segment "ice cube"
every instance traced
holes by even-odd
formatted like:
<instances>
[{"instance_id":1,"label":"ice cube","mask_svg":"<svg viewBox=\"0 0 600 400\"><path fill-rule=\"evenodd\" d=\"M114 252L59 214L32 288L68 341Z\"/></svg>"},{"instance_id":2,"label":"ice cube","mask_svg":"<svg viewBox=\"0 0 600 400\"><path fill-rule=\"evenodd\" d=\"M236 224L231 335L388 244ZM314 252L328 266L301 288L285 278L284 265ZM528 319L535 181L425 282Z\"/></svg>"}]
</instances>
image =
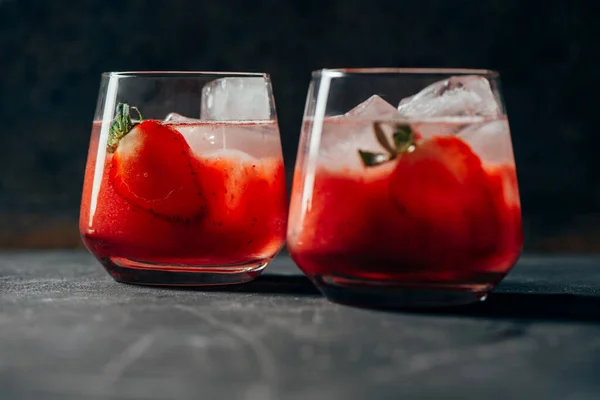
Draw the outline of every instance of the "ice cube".
<instances>
[{"instance_id":1,"label":"ice cube","mask_svg":"<svg viewBox=\"0 0 600 400\"><path fill-rule=\"evenodd\" d=\"M171 120L166 122L174 127L182 134L193 151L199 156L212 156L212 153L224 150L239 150L258 158L269 157L281 157L281 148L277 124L273 121L268 122L246 123L205 121L183 118L179 120Z\"/></svg>"},{"instance_id":2,"label":"ice cube","mask_svg":"<svg viewBox=\"0 0 600 400\"><path fill-rule=\"evenodd\" d=\"M477 116L456 116L452 117L444 117L428 118L425 120L411 123L413 130L419 134L421 138L428 139L433 137L450 136L455 135L467 126L473 124L481 123L487 120L485 117Z\"/></svg>"},{"instance_id":3,"label":"ice cube","mask_svg":"<svg viewBox=\"0 0 600 400\"><path fill-rule=\"evenodd\" d=\"M390 120L402 118L402 114L391 104L386 101L378 95L374 95L369 98L355 107L344 115L348 119L359 119L382 120Z\"/></svg>"},{"instance_id":4,"label":"ice cube","mask_svg":"<svg viewBox=\"0 0 600 400\"><path fill-rule=\"evenodd\" d=\"M186 117L180 114L173 112L172 112L167 115L163 121L166 123L189 123L201 121L202 120Z\"/></svg>"},{"instance_id":5,"label":"ice cube","mask_svg":"<svg viewBox=\"0 0 600 400\"><path fill-rule=\"evenodd\" d=\"M201 118L205 120L221 121L244 120L270 120L271 114L270 99L267 82L264 77L229 77L214 80L206 84L202 89L201 112Z\"/></svg>"},{"instance_id":6,"label":"ice cube","mask_svg":"<svg viewBox=\"0 0 600 400\"><path fill-rule=\"evenodd\" d=\"M281 144L279 136L279 131L276 122L272 121L271 122L257 123L231 124L223 125L224 134L226 139L225 148L239 150L258 158L271 157L281 157Z\"/></svg>"},{"instance_id":7,"label":"ice cube","mask_svg":"<svg viewBox=\"0 0 600 400\"><path fill-rule=\"evenodd\" d=\"M186 120L181 124L173 123L174 127L180 132L194 153L198 155L202 155L220 150L224 148L226 142L223 129L221 127L205 123L193 124L188 124Z\"/></svg>"},{"instance_id":8,"label":"ice cube","mask_svg":"<svg viewBox=\"0 0 600 400\"><path fill-rule=\"evenodd\" d=\"M177 113L169 113L163 122L170 125L179 131L186 140L188 144L197 155L203 156L226 149L237 149L256 157L277 157L281 155L281 148L277 123L273 121L242 122L238 121L208 121L186 117Z\"/></svg>"},{"instance_id":9,"label":"ice cube","mask_svg":"<svg viewBox=\"0 0 600 400\"><path fill-rule=\"evenodd\" d=\"M199 154L203 154L207 152L214 151L224 148L224 144L225 140L223 131L216 126L205 122L199 119L190 118L174 112L170 112L165 118L163 122L172 126L180 132L194 153Z\"/></svg>"},{"instance_id":10,"label":"ice cube","mask_svg":"<svg viewBox=\"0 0 600 400\"><path fill-rule=\"evenodd\" d=\"M513 151L508 121L503 119L468 126L456 135L470 145L474 152L478 154L482 161L487 164L513 164L514 160Z\"/></svg>"},{"instance_id":11,"label":"ice cube","mask_svg":"<svg viewBox=\"0 0 600 400\"><path fill-rule=\"evenodd\" d=\"M233 166L238 162L242 164L244 163L249 164L258 162L258 158L240 150L230 149L221 149L206 155L206 158L225 159L231 161Z\"/></svg>"},{"instance_id":12,"label":"ice cube","mask_svg":"<svg viewBox=\"0 0 600 400\"><path fill-rule=\"evenodd\" d=\"M414 119L436 117L459 116L474 116L497 117L501 115L501 107L498 99L492 90L489 81L484 77L467 75L469 76L455 76L435 83L427 87L418 93L402 100L397 109L407 118Z\"/></svg>"},{"instance_id":13,"label":"ice cube","mask_svg":"<svg viewBox=\"0 0 600 400\"><path fill-rule=\"evenodd\" d=\"M362 168L362 163L358 153L358 149L373 152L385 152L374 135L373 122L378 120L383 121L388 121L400 118L401 114L395 107L377 95L374 95L340 117L328 118L324 120L320 148L320 160L324 165L333 170ZM383 125L384 131L391 137L391 126Z\"/></svg>"}]
</instances>

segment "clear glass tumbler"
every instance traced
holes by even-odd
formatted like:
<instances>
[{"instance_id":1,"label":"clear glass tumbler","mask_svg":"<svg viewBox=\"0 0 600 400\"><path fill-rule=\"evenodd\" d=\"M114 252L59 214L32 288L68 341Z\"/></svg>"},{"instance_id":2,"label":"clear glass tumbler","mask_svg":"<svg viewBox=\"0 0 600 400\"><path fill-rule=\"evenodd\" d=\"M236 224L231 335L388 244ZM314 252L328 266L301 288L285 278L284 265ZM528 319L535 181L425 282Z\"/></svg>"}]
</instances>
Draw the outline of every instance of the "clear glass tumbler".
<instances>
[{"instance_id":1,"label":"clear glass tumbler","mask_svg":"<svg viewBox=\"0 0 600 400\"><path fill-rule=\"evenodd\" d=\"M287 211L284 169L279 132L269 75L257 73L171 72L114 72L102 74L100 92L92 130L84 182L80 216L80 229L83 241L92 254L101 262L112 277L120 282L155 285L214 285L243 283L255 278L284 245Z\"/></svg>"},{"instance_id":2,"label":"clear glass tumbler","mask_svg":"<svg viewBox=\"0 0 600 400\"><path fill-rule=\"evenodd\" d=\"M520 201L509 124L500 94L498 72L483 70L420 69L339 69L314 71L308 93L293 185L287 236L289 253L298 265L329 299L337 302L380 307L449 306L481 301L505 276L519 257L523 242Z\"/></svg>"}]
</instances>

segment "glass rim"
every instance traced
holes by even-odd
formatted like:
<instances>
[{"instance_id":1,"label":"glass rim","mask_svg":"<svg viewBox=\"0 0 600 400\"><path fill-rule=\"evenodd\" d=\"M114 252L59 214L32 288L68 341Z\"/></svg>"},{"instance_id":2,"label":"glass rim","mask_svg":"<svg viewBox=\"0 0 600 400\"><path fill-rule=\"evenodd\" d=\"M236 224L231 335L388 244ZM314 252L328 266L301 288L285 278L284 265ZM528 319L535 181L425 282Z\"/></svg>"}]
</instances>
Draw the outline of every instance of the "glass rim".
<instances>
[{"instance_id":1,"label":"glass rim","mask_svg":"<svg viewBox=\"0 0 600 400\"><path fill-rule=\"evenodd\" d=\"M498 78L500 74L497 70L485 69L455 68L332 68L334 69L325 68L311 72L313 77L319 77L336 78L355 75L449 75L473 75L484 76L488 78Z\"/></svg>"},{"instance_id":2,"label":"glass rim","mask_svg":"<svg viewBox=\"0 0 600 400\"><path fill-rule=\"evenodd\" d=\"M269 80L269 74L262 72L246 72L212 71L169 71L151 70L147 71L139 70L137 71L114 71L101 73L102 78L110 78L114 77L119 78L153 78L157 79L162 78L208 78L213 77L217 78L230 77L262 77Z\"/></svg>"}]
</instances>

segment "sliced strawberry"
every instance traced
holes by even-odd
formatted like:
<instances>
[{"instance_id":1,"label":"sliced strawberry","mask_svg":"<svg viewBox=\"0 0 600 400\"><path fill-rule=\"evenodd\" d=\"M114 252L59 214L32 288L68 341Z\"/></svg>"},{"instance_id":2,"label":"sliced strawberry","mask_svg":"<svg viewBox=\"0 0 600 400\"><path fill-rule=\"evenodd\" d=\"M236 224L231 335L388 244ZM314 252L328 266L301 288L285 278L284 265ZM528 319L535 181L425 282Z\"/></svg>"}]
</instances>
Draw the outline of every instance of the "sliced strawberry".
<instances>
[{"instance_id":1,"label":"sliced strawberry","mask_svg":"<svg viewBox=\"0 0 600 400\"><path fill-rule=\"evenodd\" d=\"M133 205L162 216L185 219L203 215L206 203L195 175L195 171L191 164L192 152L184 137L174 128L153 120L145 120L137 125L121 138L113 155L110 177L116 191Z\"/></svg>"}]
</instances>

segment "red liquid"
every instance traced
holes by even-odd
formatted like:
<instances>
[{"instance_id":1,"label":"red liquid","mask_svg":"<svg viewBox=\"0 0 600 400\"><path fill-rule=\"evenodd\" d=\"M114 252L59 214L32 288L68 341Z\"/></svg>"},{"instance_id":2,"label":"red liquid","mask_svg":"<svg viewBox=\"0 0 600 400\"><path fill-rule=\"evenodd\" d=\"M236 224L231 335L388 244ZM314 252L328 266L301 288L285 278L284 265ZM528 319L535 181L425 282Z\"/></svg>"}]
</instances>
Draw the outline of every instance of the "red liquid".
<instances>
[{"instance_id":1,"label":"red liquid","mask_svg":"<svg viewBox=\"0 0 600 400\"><path fill-rule=\"evenodd\" d=\"M294 182L288 246L291 256L310 278L322 276L353 280L408 283L416 285L436 283L462 285L481 284L494 284L500 281L518 259L522 246L521 213L515 169L513 165L483 166L484 178L481 182L488 194L489 202L478 204L466 213L447 211L462 201L461 193L449 193L443 198L435 199L440 202L439 214L418 219L400 211L390 198L390 178L394 165L390 164L361 171L350 170L330 171L320 166L316 171L310 204L302 215L300 196L304 178L298 170ZM414 194L418 198L424 194L415 189Z\"/></svg>"},{"instance_id":2,"label":"red liquid","mask_svg":"<svg viewBox=\"0 0 600 400\"><path fill-rule=\"evenodd\" d=\"M280 153L272 157L264 157L254 161L242 161L238 158L204 157L195 154L191 160L200 187L206 200L206 214L189 220L158 215L136 206L116 192L109 175L113 155L98 147L100 125L95 125L92 135L83 191L80 220L80 229L85 246L99 259L122 258L150 263L176 265L180 267L206 265L213 266L241 264L270 259L280 250L284 243L287 211L284 167ZM97 195L93 194L94 179L97 179ZM252 128L250 124L242 127Z\"/></svg>"}]
</instances>

